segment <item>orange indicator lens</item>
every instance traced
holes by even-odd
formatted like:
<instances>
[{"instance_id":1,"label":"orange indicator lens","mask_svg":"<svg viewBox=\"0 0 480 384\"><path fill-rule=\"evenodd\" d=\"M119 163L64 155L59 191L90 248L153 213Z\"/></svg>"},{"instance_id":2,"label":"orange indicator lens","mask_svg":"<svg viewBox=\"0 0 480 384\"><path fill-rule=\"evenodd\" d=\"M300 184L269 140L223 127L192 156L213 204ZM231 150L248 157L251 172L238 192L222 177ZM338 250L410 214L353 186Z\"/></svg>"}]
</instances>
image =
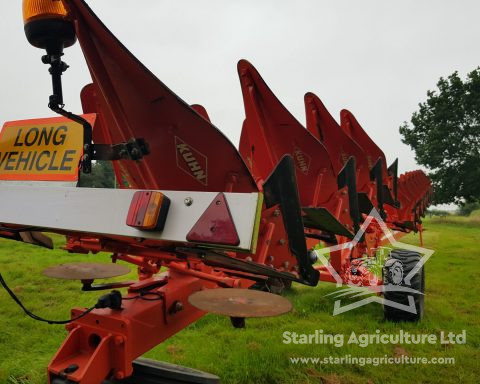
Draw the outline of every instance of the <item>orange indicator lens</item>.
<instances>
[{"instance_id":1,"label":"orange indicator lens","mask_svg":"<svg viewBox=\"0 0 480 384\"><path fill-rule=\"evenodd\" d=\"M67 16L67 12L61 0L23 0L23 18L25 24L33 20L43 18L64 18Z\"/></svg>"}]
</instances>

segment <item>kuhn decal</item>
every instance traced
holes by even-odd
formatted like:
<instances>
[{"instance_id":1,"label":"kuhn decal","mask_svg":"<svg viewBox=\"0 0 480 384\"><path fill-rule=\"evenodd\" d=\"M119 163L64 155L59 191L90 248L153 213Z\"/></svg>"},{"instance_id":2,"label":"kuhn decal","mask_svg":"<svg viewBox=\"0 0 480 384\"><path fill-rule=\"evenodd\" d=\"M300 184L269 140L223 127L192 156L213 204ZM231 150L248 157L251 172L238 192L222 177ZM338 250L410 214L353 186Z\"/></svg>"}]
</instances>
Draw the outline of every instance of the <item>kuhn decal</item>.
<instances>
[{"instance_id":1,"label":"kuhn decal","mask_svg":"<svg viewBox=\"0 0 480 384\"><path fill-rule=\"evenodd\" d=\"M190 175L196 180L207 187L208 182L207 157L192 147L180 138L175 135L176 158L178 167L183 170Z\"/></svg>"},{"instance_id":2,"label":"kuhn decal","mask_svg":"<svg viewBox=\"0 0 480 384\"><path fill-rule=\"evenodd\" d=\"M297 167L303 174L308 175L309 167L310 167L311 157L306 154L299 148L295 146L294 148L293 155L295 162L295 163Z\"/></svg>"},{"instance_id":3,"label":"kuhn decal","mask_svg":"<svg viewBox=\"0 0 480 384\"><path fill-rule=\"evenodd\" d=\"M349 157L345 151L343 150L343 146L340 150L340 156L342 164L346 164L349 158Z\"/></svg>"}]
</instances>

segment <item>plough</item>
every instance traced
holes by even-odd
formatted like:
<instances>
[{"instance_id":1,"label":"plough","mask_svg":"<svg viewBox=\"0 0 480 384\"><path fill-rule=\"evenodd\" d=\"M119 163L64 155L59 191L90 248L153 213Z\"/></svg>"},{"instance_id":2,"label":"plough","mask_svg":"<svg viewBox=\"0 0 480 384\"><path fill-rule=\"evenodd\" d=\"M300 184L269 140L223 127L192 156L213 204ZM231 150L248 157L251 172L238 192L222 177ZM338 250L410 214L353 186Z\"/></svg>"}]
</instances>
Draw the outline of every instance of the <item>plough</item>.
<instances>
[{"instance_id":1,"label":"plough","mask_svg":"<svg viewBox=\"0 0 480 384\"><path fill-rule=\"evenodd\" d=\"M399 276L385 263L383 280L362 266L361 260L373 257L383 240L379 219L397 234L422 231L421 219L432 196L431 182L421 170L398 175L397 159L388 167L384 153L367 134L350 111L342 110L339 125L314 93L305 94L306 127L296 120L275 96L255 68L243 59L237 65L246 110L239 151L211 122L204 107L185 103L156 77L118 41L83 0L23 0L25 32L31 44L46 51L41 61L49 67L53 89L48 106L61 117L5 122L0 139L0 236L52 248L52 242L43 232L66 235L66 250L71 253L110 252L114 263L121 261L138 267L138 280L98 285L93 280L125 273L120 265L64 265L44 271L49 276L81 280L84 290L110 290L93 308L74 308L65 326L70 333L48 366L48 379L51 384L72 383L91 384L125 382L219 382L217 377L142 360L138 357L210 311L230 316L235 327L245 327L245 318L276 315L290 310L288 301L269 292L279 293L293 282L314 287L320 281L335 282L332 270L348 285L354 275L356 285L377 287ZM64 50L79 40L93 81L81 91L83 115L65 111L61 78L69 66L62 61ZM90 173L92 161L112 160L118 189L76 188L80 173ZM349 243L357 237L356 246L330 252L330 266L317 264L316 246L329 246ZM417 314L384 311L390 320L420 320L424 301L418 298ZM406 265L418 256L394 251L390 258ZM20 302L1 277L0 281L14 299ZM33 319L55 323L33 314L22 307ZM423 280L416 289L423 292ZM124 296L117 289L127 288Z\"/></svg>"}]
</instances>

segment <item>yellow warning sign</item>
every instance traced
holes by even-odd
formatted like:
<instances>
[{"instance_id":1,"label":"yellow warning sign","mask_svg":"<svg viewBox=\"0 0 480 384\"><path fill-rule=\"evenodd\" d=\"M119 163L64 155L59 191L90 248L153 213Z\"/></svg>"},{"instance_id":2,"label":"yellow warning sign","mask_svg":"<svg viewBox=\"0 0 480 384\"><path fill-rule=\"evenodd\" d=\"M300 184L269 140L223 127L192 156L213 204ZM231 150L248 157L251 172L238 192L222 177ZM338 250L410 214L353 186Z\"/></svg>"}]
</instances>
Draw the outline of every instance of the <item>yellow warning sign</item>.
<instances>
[{"instance_id":1,"label":"yellow warning sign","mask_svg":"<svg viewBox=\"0 0 480 384\"><path fill-rule=\"evenodd\" d=\"M78 179L78 170L80 161L83 154L83 127L79 124L65 118L52 118L48 119L29 120L6 123L0 133L0 180L32 180L55 181L74 181ZM95 115L88 115L90 121Z\"/></svg>"}]
</instances>

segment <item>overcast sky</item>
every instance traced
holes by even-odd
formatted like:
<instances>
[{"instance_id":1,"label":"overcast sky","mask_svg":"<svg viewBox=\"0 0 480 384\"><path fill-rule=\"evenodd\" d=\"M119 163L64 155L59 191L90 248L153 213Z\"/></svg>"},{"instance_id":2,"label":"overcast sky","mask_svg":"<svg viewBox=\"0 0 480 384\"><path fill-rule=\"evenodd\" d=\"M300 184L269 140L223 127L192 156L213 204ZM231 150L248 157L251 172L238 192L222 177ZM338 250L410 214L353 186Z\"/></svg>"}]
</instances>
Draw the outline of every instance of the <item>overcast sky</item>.
<instances>
[{"instance_id":1,"label":"overcast sky","mask_svg":"<svg viewBox=\"0 0 480 384\"><path fill-rule=\"evenodd\" d=\"M320 97L337 120L341 109L346 108L353 112L364 128L384 151L388 162L399 156L401 172L416 168L413 152L401 142L398 128L426 97L426 90L434 88L439 76L447 76L457 69L462 76L480 65L479 26L480 1L412 0L395 1L251 0L169 0L87 0L89 5L134 54L177 94L190 104L199 103L206 107L212 120L234 143L238 144L244 113L236 66L238 59L245 58L252 62L278 97L300 122L305 122L303 99L304 92L312 91ZM40 62L42 51L29 46L24 36L20 0L2 2L1 44L2 50L0 108L0 121L52 115L46 106L51 90L47 67ZM90 79L78 44L66 51L65 59L71 67L64 76L65 100L68 109L80 111L79 91Z\"/></svg>"}]
</instances>

